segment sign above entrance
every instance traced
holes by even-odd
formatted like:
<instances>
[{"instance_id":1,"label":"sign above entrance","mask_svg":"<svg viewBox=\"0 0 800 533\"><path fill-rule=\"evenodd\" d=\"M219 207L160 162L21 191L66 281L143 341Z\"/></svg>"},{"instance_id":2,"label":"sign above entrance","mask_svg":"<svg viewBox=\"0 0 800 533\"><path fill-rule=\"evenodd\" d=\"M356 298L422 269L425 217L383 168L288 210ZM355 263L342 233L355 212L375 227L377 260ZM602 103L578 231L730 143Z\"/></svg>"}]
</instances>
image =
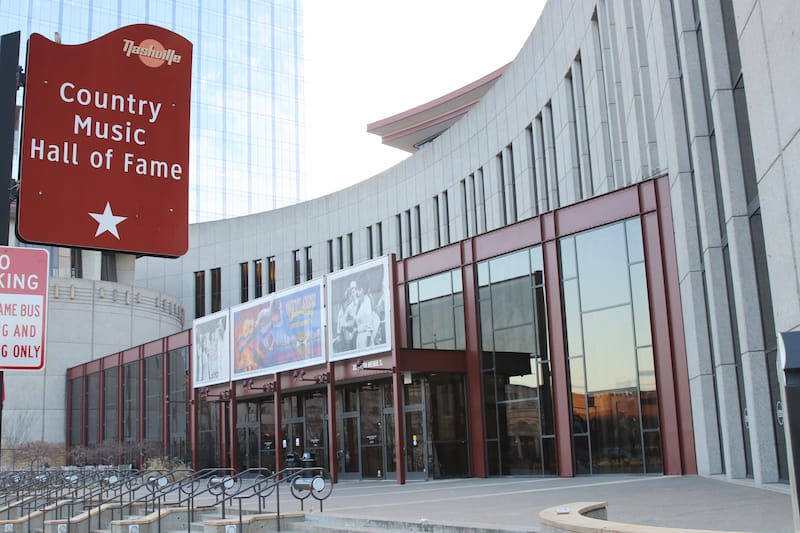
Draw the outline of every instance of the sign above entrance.
<instances>
[{"instance_id":1,"label":"sign above entrance","mask_svg":"<svg viewBox=\"0 0 800 533\"><path fill-rule=\"evenodd\" d=\"M23 116L17 232L21 240L36 243L172 257L183 255L188 247L189 141L192 46L188 40L166 29L144 24L123 27L95 40L79 45L62 45L35 33L29 39Z\"/></svg>"}]
</instances>

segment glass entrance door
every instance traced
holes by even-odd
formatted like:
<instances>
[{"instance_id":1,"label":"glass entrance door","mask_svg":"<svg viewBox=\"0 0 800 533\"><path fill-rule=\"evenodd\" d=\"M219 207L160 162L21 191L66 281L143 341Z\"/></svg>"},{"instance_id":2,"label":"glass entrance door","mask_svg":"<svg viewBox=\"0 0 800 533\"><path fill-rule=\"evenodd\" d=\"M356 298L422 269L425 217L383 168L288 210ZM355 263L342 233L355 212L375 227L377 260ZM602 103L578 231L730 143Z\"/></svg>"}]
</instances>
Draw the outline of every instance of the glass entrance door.
<instances>
[{"instance_id":1,"label":"glass entrance door","mask_svg":"<svg viewBox=\"0 0 800 533\"><path fill-rule=\"evenodd\" d=\"M426 431L424 420L424 412L422 407L414 407L405 409L405 456L407 479L427 479L427 445L425 437Z\"/></svg>"},{"instance_id":2,"label":"glass entrance door","mask_svg":"<svg viewBox=\"0 0 800 533\"><path fill-rule=\"evenodd\" d=\"M361 477L360 468L360 447L359 418L357 413L342 416L337 427L338 431L338 470L340 479L357 479Z\"/></svg>"}]
</instances>

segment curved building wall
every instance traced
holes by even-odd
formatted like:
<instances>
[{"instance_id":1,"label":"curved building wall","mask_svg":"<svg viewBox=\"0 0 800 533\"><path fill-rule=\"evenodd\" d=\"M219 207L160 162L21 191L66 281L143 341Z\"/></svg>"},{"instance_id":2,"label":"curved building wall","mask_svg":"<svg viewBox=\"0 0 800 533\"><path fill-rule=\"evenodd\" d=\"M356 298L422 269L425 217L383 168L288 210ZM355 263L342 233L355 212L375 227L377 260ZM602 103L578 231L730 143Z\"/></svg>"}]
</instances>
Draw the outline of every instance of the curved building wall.
<instances>
[{"instance_id":1,"label":"curved building wall","mask_svg":"<svg viewBox=\"0 0 800 533\"><path fill-rule=\"evenodd\" d=\"M792 10L792 2L752 2L734 7L730 0L631 2L557 0L549 2L520 53L497 83L466 116L411 157L379 175L334 194L288 208L235 219L191 226L189 252L178 260L138 259L137 282L175 295L189 314L198 316L242 301L241 263L248 263L248 295L255 294L254 261L275 261L275 288L279 289L391 252L401 259L661 175L668 175L684 331L675 335L686 347L698 472L705 474L723 474L766 482L788 479L780 404L776 404L775 335L773 311L782 329L796 328L800 318L796 303L774 294L776 282L797 289L797 262L790 251L798 248L779 234L782 222L792 223L790 203L779 199L798 196L782 173L795 158L790 145L778 141L793 138L792 118L797 116L785 91L770 91L789 84L776 73L791 68L790 47L765 47L763 30ZM196 309L196 273L204 273L204 309ZM219 269L219 294L212 294L213 269ZM760 51L739 55L739 40ZM746 90L745 80L755 79L757 99ZM769 96L772 113L762 113L762 96ZM791 45L792 36L778 34L778 45ZM760 198L770 203L762 210Z\"/></svg>"},{"instance_id":2,"label":"curved building wall","mask_svg":"<svg viewBox=\"0 0 800 533\"><path fill-rule=\"evenodd\" d=\"M10 445L39 441L65 443L67 370L71 367L97 359L132 346L181 331L184 321L184 311L175 299L160 292L117 283L71 278L51 278L49 283L45 356L45 368L40 371L8 371L4 372L5 390L5 401L3 405L3 444Z\"/></svg>"}]
</instances>

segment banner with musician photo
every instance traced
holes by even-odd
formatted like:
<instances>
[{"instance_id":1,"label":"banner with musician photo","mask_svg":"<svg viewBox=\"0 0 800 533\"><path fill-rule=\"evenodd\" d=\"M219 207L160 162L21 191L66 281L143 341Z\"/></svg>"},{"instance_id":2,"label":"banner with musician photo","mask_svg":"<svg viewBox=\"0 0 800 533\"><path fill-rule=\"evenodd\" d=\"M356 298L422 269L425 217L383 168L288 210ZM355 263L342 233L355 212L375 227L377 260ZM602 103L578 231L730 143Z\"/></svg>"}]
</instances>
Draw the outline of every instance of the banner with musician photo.
<instances>
[{"instance_id":1,"label":"banner with musician photo","mask_svg":"<svg viewBox=\"0 0 800 533\"><path fill-rule=\"evenodd\" d=\"M328 347L329 359L333 361L389 351L392 345L391 332L391 288L389 280L389 261L387 256L342 271L327 275L328 315Z\"/></svg>"},{"instance_id":2,"label":"banner with musician photo","mask_svg":"<svg viewBox=\"0 0 800 533\"><path fill-rule=\"evenodd\" d=\"M230 381L229 321L229 314L227 309L194 320L192 329L193 347L192 365L193 369L193 388L201 387Z\"/></svg>"}]
</instances>

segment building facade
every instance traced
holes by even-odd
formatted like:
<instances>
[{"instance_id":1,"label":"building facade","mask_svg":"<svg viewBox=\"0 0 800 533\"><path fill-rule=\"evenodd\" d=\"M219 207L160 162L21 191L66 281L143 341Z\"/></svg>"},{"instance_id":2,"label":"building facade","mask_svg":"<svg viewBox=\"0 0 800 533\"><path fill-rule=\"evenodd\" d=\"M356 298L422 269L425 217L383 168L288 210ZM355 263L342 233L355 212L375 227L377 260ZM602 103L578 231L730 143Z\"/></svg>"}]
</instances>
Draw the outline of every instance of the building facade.
<instances>
[{"instance_id":1,"label":"building facade","mask_svg":"<svg viewBox=\"0 0 800 533\"><path fill-rule=\"evenodd\" d=\"M276 211L191 226L189 251L181 260L137 259L136 284L174 295L189 315L198 318L261 299L267 301L312 282L325 285L379 257L390 271L392 347L343 359L331 356L339 322L329 317L323 330L330 350L324 362L196 387L189 383L198 342L186 331L178 347L139 345L129 356L139 374L150 363L156 383L173 383L194 403L172 417L164 403L151 403L162 428L161 449L197 464L281 468L288 454L309 452L338 477L392 478L617 472L722 475L764 483L788 481L789 469L777 356L777 335L800 325L796 189L790 173L799 161L796 139L800 115L793 103L792 53L800 38L789 30L800 23L800 12L791 1L690 0L622 3L605 0L550 1L519 54L480 101L462 118L404 162L371 179L335 194ZM88 382L103 383L99 362L69 369L70 446L86 442ZM107 369L120 368L122 353L109 355ZM141 391L129 397L140 407L148 396ZM99 435L102 411L91 422ZM199 445L181 448L180 439ZM146 423L137 406L137 424Z\"/></svg>"},{"instance_id":2,"label":"building facade","mask_svg":"<svg viewBox=\"0 0 800 533\"><path fill-rule=\"evenodd\" d=\"M305 198L304 66L302 0L250 0L235 2L170 0L151 2L104 0L99 1L32 0L3 4L0 8L2 34L21 31L21 65L25 65L25 42L34 31L54 40L57 32L64 44L81 44L122 26L141 23L157 25L179 33L194 45L190 146L190 223L247 215L296 203Z\"/></svg>"}]
</instances>

